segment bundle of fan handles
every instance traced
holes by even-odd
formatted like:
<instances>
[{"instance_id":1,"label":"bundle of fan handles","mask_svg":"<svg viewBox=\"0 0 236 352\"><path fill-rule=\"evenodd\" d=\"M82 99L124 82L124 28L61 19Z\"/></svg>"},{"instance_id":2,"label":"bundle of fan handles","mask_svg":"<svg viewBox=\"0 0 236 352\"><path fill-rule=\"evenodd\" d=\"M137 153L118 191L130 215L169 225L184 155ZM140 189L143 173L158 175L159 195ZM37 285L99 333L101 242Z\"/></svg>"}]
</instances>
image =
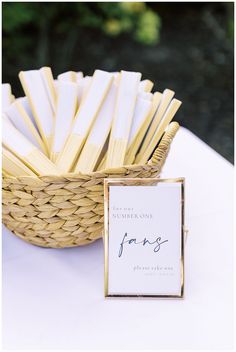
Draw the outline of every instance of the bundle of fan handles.
<instances>
[{"instance_id":1,"label":"bundle of fan handles","mask_svg":"<svg viewBox=\"0 0 236 352\"><path fill-rule=\"evenodd\" d=\"M128 165L137 164L143 165L148 161L165 131L181 105L181 101L173 98L175 92L167 88L162 92L152 92L153 82L147 79L141 81L141 73L128 71L110 72L95 70L92 76L84 76L82 72L69 71L59 75L54 79L51 68L44 67L38 70L20 71L19 76L25 96L15 99L12 93L10 84L2 84L2 101L3 131L2 135L3 151L2 165L3 175L16 177L21 176L62 175L69 173L86 173Z\"/></svg>"}]
</instances>

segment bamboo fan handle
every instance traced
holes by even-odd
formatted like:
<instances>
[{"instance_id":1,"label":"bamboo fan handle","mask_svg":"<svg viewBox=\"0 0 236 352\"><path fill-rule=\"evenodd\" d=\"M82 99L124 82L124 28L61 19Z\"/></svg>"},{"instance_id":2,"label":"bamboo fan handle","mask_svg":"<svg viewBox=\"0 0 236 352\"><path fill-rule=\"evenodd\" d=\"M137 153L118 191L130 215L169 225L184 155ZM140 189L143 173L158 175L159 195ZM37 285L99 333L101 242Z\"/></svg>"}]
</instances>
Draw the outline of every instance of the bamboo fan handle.
<instances>
[{"instance_id":1,"label":"bamboo fan handle","mask_svg":"<svg viewBox=\"0 0 236 352\"><path fill-rule=\"evenodd\" d=\"M179 124L177 122L174 122L170 123L167 130L164 134L160 141L151 158L148 162L148 165L158 165L162 166L163 165L165 161L169 151L170 145L173 139L179 128Z\"/></svg>"}]
</instances>

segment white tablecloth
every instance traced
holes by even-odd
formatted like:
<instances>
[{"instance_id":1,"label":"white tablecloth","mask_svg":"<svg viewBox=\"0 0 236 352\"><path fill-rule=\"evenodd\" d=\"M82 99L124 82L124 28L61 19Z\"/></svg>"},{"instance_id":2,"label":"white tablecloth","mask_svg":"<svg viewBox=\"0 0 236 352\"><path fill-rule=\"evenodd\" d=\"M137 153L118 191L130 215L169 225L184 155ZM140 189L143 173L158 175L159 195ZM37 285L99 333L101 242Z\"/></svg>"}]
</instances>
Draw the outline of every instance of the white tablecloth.
<instances>
[{"instance_id":1,"label":"white tablecloth","mask_svg":"<svg viewBox=\"0 0 236 352\"><path fill-rule=\"evenodd\" d=\"M225 349L233 346L233 257L232 253L233 233L233 166L186 129L181 128L174 141L162 174L163 177L178 177L182 176L186 178L186 224L190 231L186 246L185 261L185 300L145 300L103 299L103 242L99 240L89 246L62 250L40 248L23 242L4 228L3 233L3 342L4 348L19 349L115 349L191 349Z\"/></svg>"}]
</instances>

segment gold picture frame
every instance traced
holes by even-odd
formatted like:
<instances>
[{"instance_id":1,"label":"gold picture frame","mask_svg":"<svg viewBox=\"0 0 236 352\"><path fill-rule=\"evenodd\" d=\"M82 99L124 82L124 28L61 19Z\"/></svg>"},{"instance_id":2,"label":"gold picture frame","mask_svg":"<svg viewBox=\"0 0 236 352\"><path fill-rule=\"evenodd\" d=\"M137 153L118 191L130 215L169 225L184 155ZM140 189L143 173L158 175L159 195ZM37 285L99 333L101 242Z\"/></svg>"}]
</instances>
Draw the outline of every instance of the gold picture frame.
<instances>
[{"instance_id":1,"label":"gold picture frame","mask_svg":"<svg viewBox=\"0 0 236 352\"><path fill-rule=\"evenodd\" d=\"M103 238L104 242L104 284L104 294L106 298L111 298L115 297L119 298L158 298L162 299L169 298L184 299L184 253L185 235L187 232L185 228L185 178L180 178L170 178L166 179L158 178L124 178L104 179L104 234ZM109 291L108 273L109 273L108 263L109 253L109 187L114 186L128 186L155 185L160 182L181 183L181 249L181 287L179 295L161 294L163 295L157 294L110 294Z\"/></svg>"}]
</instances>

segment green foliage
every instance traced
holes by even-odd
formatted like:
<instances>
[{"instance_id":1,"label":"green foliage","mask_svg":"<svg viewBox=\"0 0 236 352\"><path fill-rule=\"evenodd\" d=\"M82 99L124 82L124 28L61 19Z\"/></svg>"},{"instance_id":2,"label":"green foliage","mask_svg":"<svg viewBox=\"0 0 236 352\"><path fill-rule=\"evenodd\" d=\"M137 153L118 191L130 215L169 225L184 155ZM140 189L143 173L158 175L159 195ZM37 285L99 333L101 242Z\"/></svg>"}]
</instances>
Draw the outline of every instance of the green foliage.
<instances>
[{"instance_id":1,"label":"green foliage","mask_svg":"<svg viewBox=\"0 0 236 352\"><path fill-rule=\"evenodd\" d=\"M136 33L136 39L140 42L145 43L150 45L159 41L159 35L161 23L160 18L153 12L149 10L147 10L141 14L140 21L139 20L138 27Z\"/></svg>"},{"instance_id":2,"label":"green foliage","mask_svg":"<svg viewBox=\"0 0 236 352\"><path fill-rule=\"evenodd\" d=\"M150 45L156 44L159 40L160 24L160 18L146 3L140 2L108 2L88 3L82 2L72 3L58 2L54 3L12 2L4 3L3 4L3 33L7 35L17 35L19 31L29 28L34 31L40 30L42 26L53 24L53 29L58 33L65 33L76 28L94 29L98 29L108 36L117 36L123 33L129 33L134 39L143 44Z\"/></svg>"},{"instance_id":3,"label":"green foliage","mask_svg":"<svg viewBox=\"0 0 236 352\"><path fill-rule=\"evenodd\" d=\"M228 20L228 34L231 39L234 39L234 20L235 19L231 18Z\"/></svg>"},{"instance_id":4,"label":"green foliage","mask_svg":"<svg viewBox=\"0 0 236 352\"><path fill-rule=\"evenodd\" d=\"M12 4L8 3L4 3L3 6L3 13L2 11L3 19L3 30L8 33L10 33L16 31L22 26L29 23L34 19L35 15L35 10L27 3L14 3Z\"/></svg>"},{"instance_id":5,"label":"green foliage","mask_svg":"<svg viewBox=\"0 0 236 352\"><path fill-rule=\"evenodd\" d=\"M232 2L227 2L223 4L225 5L224 6L226 11L227 24L226 22L227 28L227 35L229 39L234 40L234 3Z\"/></svg>"},{"instance_id":6,"label":"green foliage","mask_svg":"<svg viewBox=\"0 0 236 352\"><path fill-rule=\"evenodd\" d=\"M227 34L228 38L232 40L233 42L234 38L234 11L233 7L228 6L227 9L228 10L227 13Z\"/></svg>"},{"instance_id":7,"label":"green foliage","mask_svg":"<svg viewBox=\"0 0 236 352\"><path fill-rule=\"evenodd\" d=\"M90 67L94 68L102 64L92 61L103 55L102 51L108 47L112 48L114 39L121 37L121 41L132 39L144 45L153 45L157 43L159 38L160 22L159 16L146 3L112 2L33 2L3 2L2 7L2 18L3 38L2 42L3 56L3 81L12 83L15 94L20 96L23 92L17 77L20 70L36 69L47 65L52 67L55 74L77 66L83 64L83 69L89 72ZM107 59L106 67L113 67L112 61Z\"/></svg>"}]
</instances>

